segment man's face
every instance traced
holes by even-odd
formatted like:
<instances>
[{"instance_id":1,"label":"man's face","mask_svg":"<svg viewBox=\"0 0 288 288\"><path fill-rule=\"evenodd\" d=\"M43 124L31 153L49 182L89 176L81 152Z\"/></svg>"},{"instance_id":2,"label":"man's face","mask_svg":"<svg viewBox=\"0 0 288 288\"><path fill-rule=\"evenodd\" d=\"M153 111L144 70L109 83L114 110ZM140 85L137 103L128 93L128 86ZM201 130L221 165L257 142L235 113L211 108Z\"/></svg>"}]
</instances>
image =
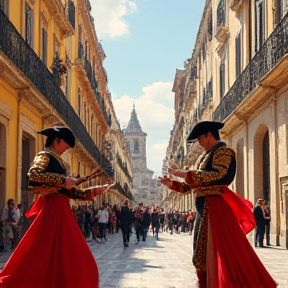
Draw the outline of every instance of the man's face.
<instances>
[{"instance_id":1,"label":"man's face","mask_svg":"<svg viewBox=\"0 0 288 288\"><path fill-rule=\"evenodd\" d=\"M202 135L197 138L197 140L200 146L201 146L205 149L208 149L209 143L211 137L211 133L210 132L206 134L204 134Z\"/></svg>"},{"instance_id":2,"label":"man's face","mask_svg":"<svg viewBox=\"0 0 288 288\"><path fill-rule=\"evenodd\" d=\"M12 209L10 210L14 209L15 204L13 200L9 205L9 209Z\"/></svg>"},{"instance_id":3,"label":"man's face","mask_svg":"<svg viewBox=\"0 0 288 288\"><path fill-rule=\"evenodd\" d=\"M261 206L264 207L265 205L265 201L261 201Z\"/></svg>"},{"instance_id":4,"label":"man's face","mask_svg":"<svg viewBox=\"0 0 288 288\"><path fill-rule=\"evenodd\" d=\"M70 148L70 147L64 140L60 138L56 138L54 142L54 151L59 155L63 154L66 150Z\"/></svg>"}]
</instances>

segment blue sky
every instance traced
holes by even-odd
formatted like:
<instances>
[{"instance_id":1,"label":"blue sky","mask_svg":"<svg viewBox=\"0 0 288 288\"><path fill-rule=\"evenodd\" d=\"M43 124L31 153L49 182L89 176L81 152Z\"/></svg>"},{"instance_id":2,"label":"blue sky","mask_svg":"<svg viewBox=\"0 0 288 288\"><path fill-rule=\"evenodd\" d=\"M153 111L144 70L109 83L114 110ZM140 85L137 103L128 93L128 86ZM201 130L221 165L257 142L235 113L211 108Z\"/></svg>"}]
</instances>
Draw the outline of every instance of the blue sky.
<instances>
[{"instance_id":1,"label":"blue sky","mask_svg":"<svg viewBox=\"0 0 288 288\"><path fill-rule=\"evenodd\" d=\"M162 161L165 157L170 131L173 127L174 119L174 96L171 91L175 75L176 68L183 69L183 64L185 60L191 57L204 6L205 0L90 0L92 5L92 13L95 19L96 33L101 42L107 57L104 62L108 77L108 86L113 96L113 101L118 119L123 127L128 123L134 100L139 120L143 130L148 134L147 141L147 159L149 168L159 173L162 168Z\"/></svg>"}]
</instances>

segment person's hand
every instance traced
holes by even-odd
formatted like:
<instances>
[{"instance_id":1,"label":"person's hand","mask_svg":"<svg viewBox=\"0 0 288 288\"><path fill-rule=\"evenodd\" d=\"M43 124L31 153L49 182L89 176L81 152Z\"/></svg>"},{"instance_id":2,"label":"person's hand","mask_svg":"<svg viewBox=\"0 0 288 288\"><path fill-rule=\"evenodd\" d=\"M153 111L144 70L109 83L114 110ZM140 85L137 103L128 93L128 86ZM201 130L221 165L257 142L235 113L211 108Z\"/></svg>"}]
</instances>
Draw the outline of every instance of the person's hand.
<instances>
[{"instance_id":1,"label":"person's hand","mask_svg":"<svg viewBox=\"0 0 288 288\"><path fill-rule=\"evenodd\" d=\"M71 189L77 185L78 184L78 180L82 178L76 179L72 177L67 177L66 176L65 181L64 187L67 189Z\"/></svg>"}]
</instances>

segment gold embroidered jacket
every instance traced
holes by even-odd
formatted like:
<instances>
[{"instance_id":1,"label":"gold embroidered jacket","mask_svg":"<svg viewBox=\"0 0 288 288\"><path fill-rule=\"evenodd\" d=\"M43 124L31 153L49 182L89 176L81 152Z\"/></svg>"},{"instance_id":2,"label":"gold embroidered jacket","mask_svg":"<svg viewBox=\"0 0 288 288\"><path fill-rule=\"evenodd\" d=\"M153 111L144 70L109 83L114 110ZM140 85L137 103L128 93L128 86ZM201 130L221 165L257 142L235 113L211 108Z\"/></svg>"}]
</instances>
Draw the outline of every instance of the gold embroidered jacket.
<instances>
[{"instance_id":1,"label":"gold embroidered jacket","mask_svg":"<svg viewBox=\"0 0 288 288\"><path fill-rule=\"evenodd\" d=\"M185 182L181 183L173 180L172 189L179 192L186 193L193 188L197 188L196 197L209 195L221 193L221 187L224 185L229 185L233 180L235 176L236 172L236 164L235 151L225 145L227 144L221 141L217 144L210 150L200 156L198 169L196 170L195 177L192 171L188 171L185 178Z\"/></svg>"}]
</instances>

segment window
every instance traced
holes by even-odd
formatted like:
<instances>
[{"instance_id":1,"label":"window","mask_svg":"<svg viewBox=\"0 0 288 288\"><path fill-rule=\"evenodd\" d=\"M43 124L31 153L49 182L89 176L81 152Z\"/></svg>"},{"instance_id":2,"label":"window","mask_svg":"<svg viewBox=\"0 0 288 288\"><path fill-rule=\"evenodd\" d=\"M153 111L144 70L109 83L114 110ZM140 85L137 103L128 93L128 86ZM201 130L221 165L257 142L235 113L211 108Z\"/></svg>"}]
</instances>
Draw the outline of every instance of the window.
<instances>
[{"instance_id":1,"label":"window","mask_svg":"<svg viewBox=\"0 0 288 288\"><path fill-rule=\"evenodd\" d=\"M223 61L220 66L220 98L222 99L224 95L225 91L225 65Z\"/></svg>"},{"instance_id":2,"label":"window","mask_svg":"<svg viewBox=\"0 0 288 288\"><path fill-rule=\"evenodd\" d=\"M235 54L236 60L235 58L236 63L235 68L236 66L236 79L241 73L241 30L238 35L235 39L235 48L236 56Z\"/></svg>"},{"instance_id":3,"label":"window","mask_svg":"<svg viewBox=\"0 0 288 288\"><path fill-rule=\"evenodd\" d=\"M2 9L4 13L5 13L8 18L9 16L9 0L0 0L0 9Z\"/></svg>"},{"instance_id":4,"label":"window","mask_svg":"<svg viewBox=\"0 0 288 288\"><path fill-rule=\"evenodd\" d=\"M90 132L90 120L89 122L90 118L90 111L88 107L87 110L87 130L89 134Z\"/></svg>"},{"instance_id":5,"label":"window","mask_svg":"<svg viewBox=\"0 0 288 288\"><path fill-rule=\"evenodd\" d=\"M141 186L148 186L149 184L149 183L148 179L142 179L141 184Z\"/></svg>"},{"instance_id":6,"label":"window","mask_svg":"<svg viewBox=\"0 0 288 288\"><path fill-rule=\"evenodd\" d=\"M70 100L70 88L69 90L70 86L70 69L67 69L66 79L65 86L65 94L68 100L69 98Z\"/></svg>"},{"instance_id":7,"label":"window","mask_svg":"<svg viewBox=\"0 0 288 288\"><path fill-rule=\"evenodd\" d=\"M42 35L41 52L41 58L44 64L47 65L47 32L43 27L42 29Z\"/></svg>"},{"instance_id":8,"label":"window","mask_svg":"<svg viewBox=\"0 0 288 288\"><path fill-rule=\"evenodd\" d=\"M139 153L139 139L134 139L134 153Z\"/></svg>"},{"instance_id":9,"label":"window","mask_svg":"<svg viewBox=\"0 0 288 288\"><path fill-rule=\"evenodd\" d=\"M91 130L90 133L93 140L94 138L94 118L92 114L91 117L91 125L90 123Z\"/></svg>"},{"instance_id":10,"label":"window","mask_svg":"<svg viewBox=\"0 0 288 288\"><path fill-rule=\"evenodd\" d=\"M265 38L265 0L256 0L255 3L255 47L255 52L256 52L260 49L264 42Z\"/></svg>"},{"instance_id":11,"label":"window","mask_svg":"<svg viewBox=\"0 0 288 288\"><path fill-rule=\"evenodd\" d=\"M85 127L86 127L86 102L84 102L84 119L82 121L83 122ZM83 121L84 120L84 121Z\"/></svg>"},{"instance_id":12,"label":"window","mask_svg":"<svg viewBox=\"0 0 288 288\"><path fill-rule=\"evenodd\" d=\"M79 87L78 90L78 117L81 118L81 91Z\"/></svg>"},{"instance_id":13,"label":"window","mask_svg":"<svg viewBox=\"0 0 288 288\"><path fill-rule=\"evenodd\" d=\"M29 3L25 3L25 38L26 42L30 45L31 48L33 48L33 12L32 8L27 4Z\"/></svg>"},{"instance_id":14,"label":"window","mask_svg":"<svg viewBox=\"0 0 288 288\"><path fill-rule=\"evenodd\" d=\"M78 175L80 175L81 165L79 161L78 164Z\"/></svg>"}]
</instances>

